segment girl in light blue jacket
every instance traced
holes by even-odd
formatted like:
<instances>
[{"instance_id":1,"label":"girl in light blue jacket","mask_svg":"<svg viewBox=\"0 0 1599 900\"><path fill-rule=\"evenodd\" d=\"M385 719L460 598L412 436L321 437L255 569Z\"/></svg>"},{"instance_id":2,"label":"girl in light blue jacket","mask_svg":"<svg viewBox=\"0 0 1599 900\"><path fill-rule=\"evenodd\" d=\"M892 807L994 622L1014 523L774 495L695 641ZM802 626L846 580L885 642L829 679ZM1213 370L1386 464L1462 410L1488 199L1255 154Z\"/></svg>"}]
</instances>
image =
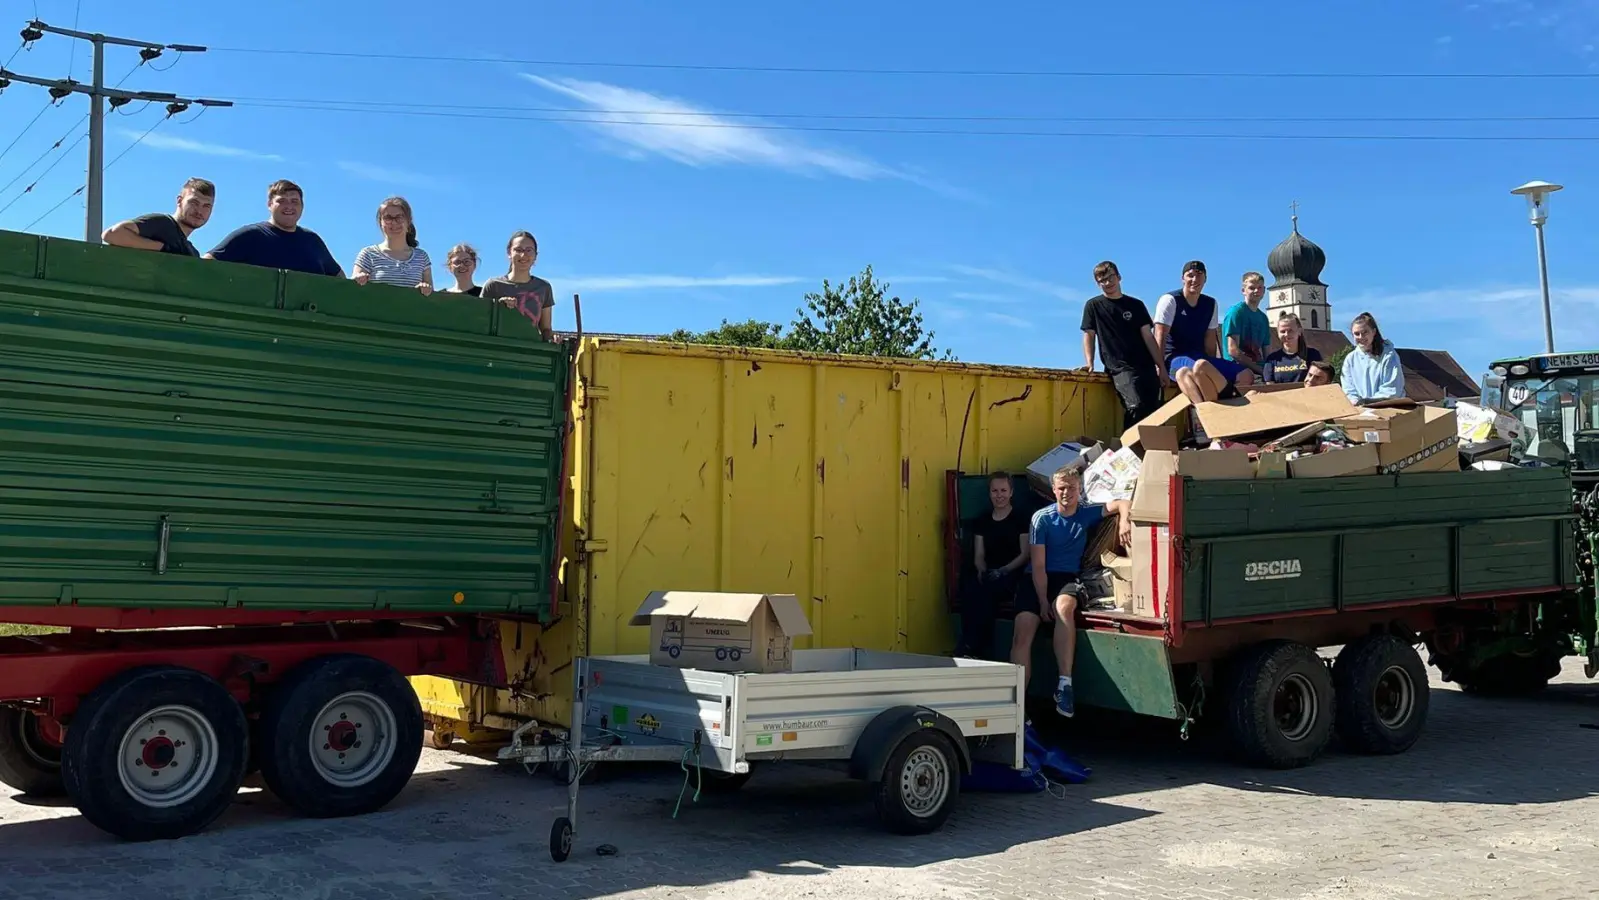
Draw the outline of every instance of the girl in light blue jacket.
<instances>
[{"instance_id":1,"label":"girl in light blue jacket","mask_svg":"<svg viewBox=\"0 0 1599 900\"><path fill-rule=\"evenodd\" d=\"M1401 397L1405 396L1405 376L1399 356L1393 344L1384 338L1374 317L1368 312L1362 312L1353 319L1351 330L1356 346L1344 357L1340 381L1349 400L1356 405L1369 401Z\"/></svg>"}]
</instances>

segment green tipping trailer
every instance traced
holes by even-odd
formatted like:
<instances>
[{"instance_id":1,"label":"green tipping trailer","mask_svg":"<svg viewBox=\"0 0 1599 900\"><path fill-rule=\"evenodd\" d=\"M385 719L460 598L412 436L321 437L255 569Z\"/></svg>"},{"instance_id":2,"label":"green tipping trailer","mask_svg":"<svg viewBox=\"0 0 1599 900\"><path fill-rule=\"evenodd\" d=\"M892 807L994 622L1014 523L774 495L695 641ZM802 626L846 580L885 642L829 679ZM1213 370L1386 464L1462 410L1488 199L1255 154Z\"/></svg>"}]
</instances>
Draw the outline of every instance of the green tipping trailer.
<instances>
[{"instance_id":1,"label":"green tipping trailer","mask_svg":"<svg viewBox=\"0 0 1599 900\"><path fill-rule=\"evenodd\" d=\"M1163 601L1155 616L1094 610L1083 613L1074 674L1078 704L1166 718L1187 727L1202 716L1218 716L1246 761L1276 767L1304 765L1319 756L1336 730L1351 748L1368 752L1401 752L1418 738L1427 714L1427 676L1418 645L1443 673L1471 690L1527 690L1548 682L1565 656L1595 652L1590 536L1592 528L1574 506L1570 473L1556 469L1517 469L1290 479L1201 479L1173 476L1169 524L1155 527L1170 556L1153 576ZM989 511L985 477L951 473L952 521L949 550L970 586L970 520ZM1031 694L1047 697L1057 676L1046 629L1033 646ZM995 630L994 657L1007 658L1012 634L1007 621ZM1316 651L1341 647L1330 667ZM1030 493L1018 478L1018 499Z\"/></svg>"},{"instance_id":2,"label":"green tipping trailer","mask_svg":"<svg viewBox=\"0 0 1599 900\"><path fill-rule=\"evenodd\" d=\"M311 817L353 815L381 808L403 789L420 755L425 721L408 676L431 675L499 687L508 683L500 630L550 620L563 508L573 346L543 341L533 322L500 303L275 270L0 231L0 621L45 632L0 637L0 781L33 796L65 793L91 823L127 839L167 838L198 832L225 810L251 768L288 807Z\"/></svg>"}]
</instances>

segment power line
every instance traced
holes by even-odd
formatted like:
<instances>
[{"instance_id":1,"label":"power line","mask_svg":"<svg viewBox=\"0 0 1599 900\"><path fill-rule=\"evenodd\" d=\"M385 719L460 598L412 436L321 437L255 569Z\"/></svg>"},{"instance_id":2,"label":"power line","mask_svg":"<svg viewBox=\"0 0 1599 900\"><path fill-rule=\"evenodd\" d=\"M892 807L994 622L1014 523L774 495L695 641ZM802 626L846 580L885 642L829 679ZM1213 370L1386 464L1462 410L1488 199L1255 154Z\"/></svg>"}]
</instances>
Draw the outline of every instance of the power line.
<instances>
[{"instance_id":1,"label":"power line","mask_svg":"<svg viewBox=\"0 0 1599 900\"><path fill-rule=\"evenodd\" d=\"M88 171L85 188L87 192L86 241L96 243L100 242L103 222L104 134L104 105L108 100L113 111L131 101L166 102L169 117L194 105L209 106L230 106L232 102L199 98L184 98L171 93L122 91L119 87L106 88L104 78L104 52L107 45L138 48L141 64L156 59L166 50L185 52L206 52L206 47L181 44L161 44L76 30L54 27L36 19L24 28L21 34L25 46L50 34L90 42L93 48L91 84L86 85L71 79L47 79L22 75L0 68L0 89L15 81L47 88L53 98L59 100L71 94L84 94L90 98ZM121 81L125 81L138 69L137 64Z\"/></svg>"},{"instance_id":2,"label":"power line","mask_svg":"<svg viewBox=\"0 0 1599 900\"><path fill-rule=\"evenodd\" d=\"M1599 115L1433 116L1116 116L967 115L790 113L628 109L597 110L592 108L465 104L321 98L234 97L236 105L296 109L309 106L321 109L333 106L372 107L387 109L406 108L590 115L738 119L872 121L988 122L1071 122L1094 123L1114 122L1327 123L1380 122L1403 123L1478 123L1599 122Z\"/></svg>"},{"instance_id":3,"label":"power line","mask_svg":"<svg viewBox=\"0 0 1599 900\"><path fill-rule=\"evenodd\" d=\"M664 122L655 120L604 118L611 113L594 110L578 116L510 115L435 110L345 107L308 104L282 104L258 108L380 115L390 117L398 115L457 119L559 123L667 129L708 129L929 136L1176 139L1191 139L1311 141L1359 141L1578 142L1599 141L1599 135L1322 134L1283 134L1236 132L1214 133L1139 131L1073 131L930 128L881 128L733 122Z\"/></svg>"},{"instance_id":4,"label":"power line","mask_svg":"<svg viewBox=\"0 0 1599 900\"><path fill-rule=\"evenodd\" d=\"M0 208L0 215L2 215L20 200L35 189L42 180L88 136L87 132L79 135L78 139L63 153L56 158L39 176L20 193L4 206Z\"/></svg>"},{"instance_id":5,"label":"power line","mask_svg":"<svg viewBox=\"0 0 1599 900\"><path fill-rule=\"evenodd\" d=\"M73 134L88 118L86 114L46 150L2 187L0 187L0 195L2 195L49 155L61 146L64 141Z\"/></svg>"},{"instance_id":6,"label":"power line","mask_svg":"<svg viewBox=\"0 0 1599 900\"><path fill-rule=\"evenodd\" d=\"M30 130L49 109L56 105L54 101L46 103L40 110L5 148L0 151L0 161L3 161L5 157Z\"/></svg>"},{"instance_id":7,"label":"power line","mask_svg":"<svg viewBox=\"0 0 1599 900\"><path fill-rule=\"evenodd\" d=\"M177 114L169 109L167 115L159 119L127 146L104 167L107 172L114 167L119 160L125 156L162 124ZM85 182L41 215L24 227L22 231L31 231L33 227L47 218L62 206L73 198L83 193L87 186ZM204 113L204 107L195 119Z\"/></svg>"},{"instance_id":8,"label":"power line","mask_svg":"<svg viewBox=\"0 0 1599 900\"><path fill-rule=\"evenodd\" d=\"M1249 79L1599 79L1599 72L1343 72L1153 71L950 69L795 66L627 62L590 60L518 59L498 57L318 50L296 48L214 47L211 52L425 62L443 62L581 68L605 68L791 74L980 77L1093 78L1156 79L1182 78Z\"/></svg>"}]
</instances>

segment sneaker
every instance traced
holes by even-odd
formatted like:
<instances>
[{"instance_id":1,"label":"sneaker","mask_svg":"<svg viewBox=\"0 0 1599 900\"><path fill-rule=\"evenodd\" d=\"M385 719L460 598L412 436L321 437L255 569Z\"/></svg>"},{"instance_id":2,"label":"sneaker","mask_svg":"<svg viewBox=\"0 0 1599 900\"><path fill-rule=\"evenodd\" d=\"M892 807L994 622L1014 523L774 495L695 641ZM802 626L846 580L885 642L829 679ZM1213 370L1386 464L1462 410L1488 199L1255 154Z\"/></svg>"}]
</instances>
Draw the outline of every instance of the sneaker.
<instances>
[{"instance_id":1,"label":"sneaker","mask_svg":"<svg viewBox=\"0 0 1599 900\"><path fill-rule=\"evenodd\" d=\"M1057 687L1054 696L1055 705L1058 713L1065 717L1072 717L1074 713L1074 698L1073 687L1069 685L1062 685Z\"/></svg>"}]
</instances>

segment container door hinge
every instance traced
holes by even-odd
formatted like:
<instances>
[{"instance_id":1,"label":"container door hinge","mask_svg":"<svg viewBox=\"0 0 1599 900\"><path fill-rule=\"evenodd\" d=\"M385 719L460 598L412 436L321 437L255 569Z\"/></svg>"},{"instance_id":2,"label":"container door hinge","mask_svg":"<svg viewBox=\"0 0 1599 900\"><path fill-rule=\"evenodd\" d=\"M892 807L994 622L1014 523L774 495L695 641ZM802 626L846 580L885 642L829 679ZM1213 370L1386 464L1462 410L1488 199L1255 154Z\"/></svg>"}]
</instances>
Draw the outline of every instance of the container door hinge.
<instances>
[{"instance_id":1,"label":"container door hinge","mask_svg":"<svg viewBox=\"0 0 1599 900\"><path fill-rule=\"evenodd\" d=\"M604 539L579 539L576 543L578 553L585 554L604 552L608 550L608 541Z\"/></svg>"},{"instance_id":2,"label":"container door hinge","mask_svg":"<svg viewBox=\"0 0 1599 900\"><path fill-rule=\"evenodd\" d=\"M592 400L601 400L610 399L610 389L605 386L586 381L581 381L582 395L582 407L587 408Z\"/></svg>"}]
</instances>

